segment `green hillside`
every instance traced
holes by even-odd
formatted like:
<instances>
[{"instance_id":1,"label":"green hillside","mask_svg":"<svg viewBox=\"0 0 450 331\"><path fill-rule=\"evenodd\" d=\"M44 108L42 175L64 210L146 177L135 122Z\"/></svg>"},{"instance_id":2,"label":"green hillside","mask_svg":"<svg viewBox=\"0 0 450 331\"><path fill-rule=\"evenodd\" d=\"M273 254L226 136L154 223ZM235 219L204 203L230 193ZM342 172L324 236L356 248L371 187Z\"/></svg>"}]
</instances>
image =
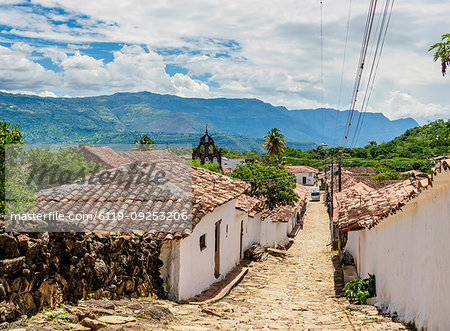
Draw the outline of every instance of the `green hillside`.
<instances>
[{"instance_id":1,"label":"green hillside","mask_svg":"<svg viewBox=\"0 0 450 331\"><path fill-rule=\"evenodd\" d=\"M180 139L186 139L185 135L203 133L206 124L215 135L223 135L222 146L243 151L260 148L261 139L270 128L279 128L289 142L298 142L290 145L305 150L325 141L330 146L339 144L343 133L348 111L341 111L334 109L312 109L290 110L283 107L277 107L256 99L237 99L217 98L213 99L183 98L171 95L161 95L147 92L135 93L118 93L113 95L77 98L56 98L4 93L0 93L0 120L20 125L27 143L95 142L102 143L129 143L129 133L150 133L154 134L167 133L176 133ZM366 113L364 124L362 128L359 143L365 145L370 139L379 142L388 141L408 129L418 125L412 118L391 121L381 113ZM169 142L156 139L162 143Z\"/></svg>"},{"instance_id":2,"label":"green hillside","mask_svg":"<svg viewBox=\"0 0 450 331\"><path fill-rule=\"evenodd\" d=\"M401 135L388 142L379 144L373 141L363 147L353 148L345 148L343 152L342 159L344 166L377 166L382 165L389 168L403 167L407 170L415 169L426 172L430 170L431 164L430 159L437 156L450 155L450 121L437 120L428 124L410 129L405 132ZM324 149L320 146L316 148L305 152L292 148L288 148L283 154L287 162L291 164L302 165L309 165L320 168L333 157L335 162L340 149L334 148Z\"/></svg>"}]
</instances>

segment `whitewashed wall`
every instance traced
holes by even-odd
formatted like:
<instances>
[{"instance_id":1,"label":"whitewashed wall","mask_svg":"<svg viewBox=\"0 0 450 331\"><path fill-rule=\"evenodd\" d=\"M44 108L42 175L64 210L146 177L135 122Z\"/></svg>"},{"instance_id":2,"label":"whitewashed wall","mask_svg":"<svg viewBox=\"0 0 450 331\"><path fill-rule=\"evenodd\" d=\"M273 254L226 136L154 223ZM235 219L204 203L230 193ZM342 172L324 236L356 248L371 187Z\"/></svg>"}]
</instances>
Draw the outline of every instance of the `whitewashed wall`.
<instances>
[{"instance_id":1,"label":"whitewashed wall","mask_svg":"<svg viewBox=\"0 0 450 331\"><path fill-rule=\"evenodd\" d=\"M422 192L417 198L406 204L400 212L387 218L371 230L350 232L346 247L355 258L358 272L363 279L369 273L376 275L378 305L382 305L391 312L397 312L400 318L407 322L414 322L418 329L437 330L450 330L450 172L436 175L432 188Z\"/></svg>"},{"instance_id":2,"label":"whitewashed wall","mask_svg":"<svg viewBox=\"0 0 450 331\"><path fill-rule=\"evenodd\" d=\"M217 208L211 213L204 216L201 221L195 228L191 235L180 242L180 262L179 275L178 300L183 300L188 299L198 294L207 289L215 282L222 278L216 279L214 275L214 257L215 223L221 219L220 258L220 272L224 277L239 261L239 254L240 226L235 217L235 200L233 200ZM206 233L206 248L201 251L199 243L200 236Z\"/></svg>"},{"instance_id":3,"label":"whitewashed wall","mask_svg":"<svg viewBox=\"0 0 450 331\"><path fill-rule=\"evenodd\" d=\"M288 233L288 222L272 222L269 216L261 222L261 233L260 244L264 246L273 246L277 243L283 245L288 242L287 232Z\"/></svg>"},{"instance_id":4,"label":"whitewashed wall","mask_svg":"<svg viewBox=\"0 0 450 331\"><path fill-rule=\"evenodd\" d=\"M260 243L261 233L261 225L260 214L258 214L253 217L248 217L247 228L244 229L245 232L244 251L248 249L252 244L256 243Z\"/></svg>"},{"instance_id":5,"label":"whitewashed wall","mask_svg":"<svg viewBox=\"0 0 450 331\"><path fill-rule=\"evenodd\" d=\"M234 168L241 164L245 164L245 159L243 158L234 158L232 159L222 158L222 167L233 168Z\"/></svg>"},{"instance_id":6,"label":"whitewashed wall","mask_svg":"<svg viewBox=\"0 0 450 331\"><path fill-rule=\"evenodd\" d=\"M310 186L315 184L316 179L316 175L313 173L297 173L295 174L296 178L296 182L303 185L310 185ZM304 184L303 181L303 177L306 177L306 183Z\"/></svg>"}]
</instances>

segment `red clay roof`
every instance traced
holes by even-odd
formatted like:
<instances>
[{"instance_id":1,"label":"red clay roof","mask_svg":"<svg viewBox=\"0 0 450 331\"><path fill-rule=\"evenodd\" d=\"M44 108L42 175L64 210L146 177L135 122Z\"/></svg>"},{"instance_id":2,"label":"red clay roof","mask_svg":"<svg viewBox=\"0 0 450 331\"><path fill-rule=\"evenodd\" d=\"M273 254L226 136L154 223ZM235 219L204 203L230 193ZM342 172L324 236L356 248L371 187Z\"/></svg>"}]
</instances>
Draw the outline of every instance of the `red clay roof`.
<instances>
[{"instance_id":1,"label":"red clay roof","mask_svg":"<svg viewBox=\"0 0 450 331\"><path fill-rule=\"evenodd\" d=\"M82 214L97 215L94 220L83 220L74 225L77 231L99 231L118 232L141 231L154 235L161 239L173 239L188 236L204 215L211 212L217 207L239 196L248 188L248 184L238 179L222 175L205 169L192 167L166 159L154 163L153 175L160 170L165 172L166 184L154 185L148 182L134 180L127 188L126 181L114 180L102 180L106 178L128 178L132 174L136 178L149 174L151 168L146 163L138 161L100 172L89 178L82 179L70 184L40 191L36 194L37 202L35 212L42 214L56 211L61 214ZM188 219L179 218L153 220L146 212L166 213L187 212ZM145 214L144 220L140 217L116 219L109 219L99 216L109 212L116 215L135 216Z\"/></svg>"},{"instance_id":2,"label":"red clay roof","mask_svg":"<svg viewBox=\"0 0 450 331\"><path fill-rule=\"evenodd\" d=\"M286 170L290 172L295 174L298 173L318 173L320 172L316 169L308 166L299 166L291 165L286 167Z\"/></svg>"},{"instance_id":3,"label":"red clay roof","mask_svg":"<svg viewBox=\"0 0 450 331\"><path fill-rule=\"evenodd\" d=\"M309 195L309 189L301 184L297 184L295 191L299 196L299 200L297 202L294 206L279 206L272 210L265 210L262 214L262 218L264 219L270 216L270 220L273 222L288 222L292 215L295 209L304 207L303 206L307 203L307 199Z\"/></svg>"},{"instance_id":4,"label":"red clay roof","mask_svg":"<svg viewBox=\"0 0 450 331\"><path fill-rule=\"evenodd\" d=\"M423 189L431 186L433 177L443 170L447 171L450 167L450 158L440 162L433 168L429 177L421 180L410 179L389 185L379 189L372 189L363 183L358 183L345 189L336 195L335 204L335 212L333 216L335 222L339 222L340 229L344 231L355 230L374 227L381 221L398 210L410 200L419 194Z\"/></svg>"},{"instance_id":5,"label":"red clay roof","mask_svg":"<svg viewBox=\"0 0 450 331\"><path fill-rule=\"evenodd\" d=\"M146 151L129 151L117 152L108 147L99 147L83 146L79 151L87 161L93 161L102 165L109 169L137 161L147 162L152 162L160 160L171 160L180 163L184 161L177 155L166 149Z\"/></svg>"},{"instance_id":6,"label":"red clay roof","mask_svg":"<svg viewBox=\"0 0 450 331\"><path fill-rule=\"evenodd\" d=\"M251 197L245 194L243 194L237 198L236 203L236 209L238 209L245 212L246 213L251 217L253 217L260 212L264 211L264 204L262 200L254 197Z\"/></svg>"}]
</instances>

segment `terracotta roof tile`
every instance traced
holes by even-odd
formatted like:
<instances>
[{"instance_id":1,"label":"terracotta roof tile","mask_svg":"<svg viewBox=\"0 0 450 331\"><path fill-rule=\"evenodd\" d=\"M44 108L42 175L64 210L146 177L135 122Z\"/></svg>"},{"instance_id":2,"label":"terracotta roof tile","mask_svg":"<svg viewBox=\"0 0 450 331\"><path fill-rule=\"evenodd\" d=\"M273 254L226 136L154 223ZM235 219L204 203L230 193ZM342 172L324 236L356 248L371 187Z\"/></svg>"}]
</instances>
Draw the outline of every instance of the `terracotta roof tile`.
<instances>
[{"instance_id":1,"label":"terracotta roof tile","mask_svg":"<svg viewBox=\"0 0 450 331\"><path fill-rule=\"evenodd\" d=\"M287 166L286 169L288 171L295 174L296 173L314 173L316 174L320 172L316 169L308 166Z\"/></svg>"},{"instance_id":2,"label":"terracotta roof tile","mask_svg":"<svg viewBox=\"0 0 450 331\"><path fill-rule=\"evenodd\" d=\"M432 186L433 177L444 170L446 171L450 169L450 159L439 161L432 170L431 175L424 179L419 180L409 179L392 184L378 189L374 189L363 183L354 183L335 195L334 201L335 209L333 215L333 221L339 224L340 229L344 231L375 227L383 219L393 214L424 189Z\"/></svg>"},{"instance_id":3,"label":"terracotta roof tile","mask_svg":"<svg viewBox=\"0 0 450 331\"><path fill-rule=\"evenodd\" d=\"M169 159L162 159L157 162L151 163L137 161L129 163L130 159L136 155L147 161L148 152L133 152L132 156L124 152L121 156L127 157L125 165L103 171L70 184L39 191L36 195L37 203L33 212L43 214L54 212L66 215L73 214L88 214L95 219L87 219L77 222L57 223L64 228L53 229L53 231L105 231L116 232L143 231L162 239L177 238L188 236L204 215L211 212L217 207L241 195L250 186L246 182L210 171L205 169L192 167ZM187 219L176 217L154 220L148 212L157 213L170 212L187 213ZM147 180L137 181L147 175L153 178L158 171L164 171L167 183L157 185ZM115 213L115 220L111 214L108 220L107 213ZM130 178L134 179L127 187L127 182ZM105 178L115 178L115 180L105 180ZM118 213L123 216L118 219ZM143 220L139 215L144 215ZM156 165L153 169L150 165Z\"/></svg>"},{"instance_id":4,"label":"terracotta roof tile","mask_svg":"<svg viewBox=\"0 0 450 331\"><path fill-rule=\"evenodd\" d=\"M295 191L299 197L299 199L294 206L279 206L272 210L264 210L262 213L262 219L266 218L270 216L270 220L273 222L288 222L293 213L295 209L300 209L306 205L309 194L309 189L301 184L297 184Z\"/></svg>"}]
</instances>

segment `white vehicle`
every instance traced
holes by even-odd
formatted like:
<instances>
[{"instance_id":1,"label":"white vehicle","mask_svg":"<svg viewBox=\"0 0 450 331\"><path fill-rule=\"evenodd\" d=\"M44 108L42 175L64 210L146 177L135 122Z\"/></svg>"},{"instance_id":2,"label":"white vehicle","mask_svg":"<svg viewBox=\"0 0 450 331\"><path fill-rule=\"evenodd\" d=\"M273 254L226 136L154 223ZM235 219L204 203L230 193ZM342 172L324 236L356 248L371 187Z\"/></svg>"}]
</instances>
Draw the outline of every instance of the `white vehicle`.
<instances>
[{"instance_id":1,"label":"white vehicle","mask_svg":"<svg viewBox=\"0 0 450 331\"><path fill-rule=\"evenodd\" d=\"M318 187L312 187L310 188L311 200L314 201L320 201L320 188Z\"/></svg>"}]
</instances>

